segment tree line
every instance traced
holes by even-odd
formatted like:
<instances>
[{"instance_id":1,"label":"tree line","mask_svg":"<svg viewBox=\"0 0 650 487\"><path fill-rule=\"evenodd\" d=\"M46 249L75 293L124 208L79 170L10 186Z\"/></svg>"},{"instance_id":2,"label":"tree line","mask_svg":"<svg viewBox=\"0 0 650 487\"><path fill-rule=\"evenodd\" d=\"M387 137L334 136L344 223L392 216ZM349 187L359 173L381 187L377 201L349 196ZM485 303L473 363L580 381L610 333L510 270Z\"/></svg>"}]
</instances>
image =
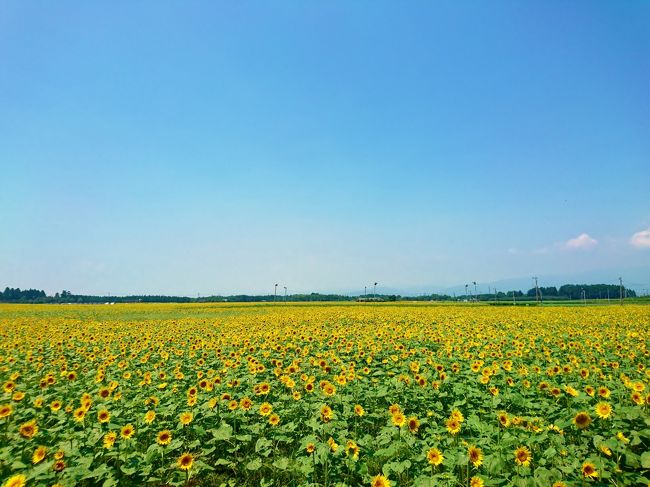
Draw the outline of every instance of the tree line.
<instances>
[{"instance_id":1,"label":"tree line","mask_svg":"<svg viewBox=\"0 0 650 487\"><path fill-rule=\"evenodd\" d=\"M252 302L281 302L285 300L285 295L248 295L244 294L225 296L220 295L199 297L152 295L107 296L74 294L66 290L47 296L44 290L13 288L7 287L0 294L0 302L17 303L50 304L77 303L83 304L114 303L131 303L138 302L151 303ZM585 299L619 299L620 287L616 285L598 284L566 284L559 287L540 287L539 290L542 300L583 300L583 290ZM537 289L532 287L525 293L519 290L487 294L452 296L445 294L432 294L413 296L389 295L377 295L376 297L384 301L499 301L512 299L528 301L535 301ZM351 295L311 293L307 294L293 294L286 296L286 301L301 302L355 301L362 296ZM635 290L623 288L623 297L636 297Z\"/></svg>"}]
</instances>

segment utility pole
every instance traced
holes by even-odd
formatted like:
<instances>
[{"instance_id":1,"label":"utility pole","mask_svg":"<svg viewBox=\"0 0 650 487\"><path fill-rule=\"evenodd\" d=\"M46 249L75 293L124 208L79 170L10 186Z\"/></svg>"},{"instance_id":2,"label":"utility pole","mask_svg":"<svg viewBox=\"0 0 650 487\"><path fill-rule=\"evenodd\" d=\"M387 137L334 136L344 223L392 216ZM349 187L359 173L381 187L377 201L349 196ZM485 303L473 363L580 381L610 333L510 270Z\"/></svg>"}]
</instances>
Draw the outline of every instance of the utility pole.
<instances>
[{"instance_id":1,"label":"utility pole","mask_svg":"<svg viewBox=\"0 0 650 487\"><path fill-rule=\"evenodd\" d=\"M494 290L494 299L496 303L497 300L498 292L496 288Z\"/></svg>"},{"instance_id":2,"label":"utility pole","mask_svg":"<svg viewBox=\"0 0 650 487\"><path fill-rule=\"evenodd\" d=\"M465 284L465 299L467 302L468 292L468 284Z\"/></svg>"},{"instance_id":3,"label":"utility pole","mask_svg":"<svg viewBox=\"0 0 650 487\"><path fill-rule=\"evenodd\" d=\"M287 288L288 287L284 286L284 300L286 304L287 294Z\"/></svg>"},{"instance_id":4,"label":"utility pole","mask_svg":"<svg viewBox=\"0 0 650 487\"><path fill-rule=\"evenodd\" d=\"M586 305L586 293L585 289L582 289L582 295L583 301L583 305Z\"/></svg>"},{"instance_id":5,"label":"utility pole","mask_svg":"<svg viewBox=\"0 0 650 487\"><path fill-rule=\"evenodd\" d=\"M610 297L610 291L608 286L607 291L607 296L608 304L611 304Z\"/></svg>"},{"instance_id":6,"label":"utility pole","mask_svg":"<svg viewBox=\"0 0 650 487\"><path fill-rule=\"evenodd\" d=\"M478 301L477 288L476 289L477 283L474 281L473 281L475 293L474 292L475 301Z\"/></svg>"},{"instance_id":7,"label":"utility pole","mask_svg":"<svg viewBox=\"0 0 650 487\"><path fill-rule=\"evenodd\" d=\"M377 282L375 282L374 284L374 288L373 297L376 299L377 298L376 291Z\"/></svg>"},{"instance_id":8,"label":"utility pole","mask_svg":"<svg viewBox=\"0 0 650 487\"><path fill-rule=\"evenodd\" d=\"M623 305L623 301L624 297L623 294L623 290L622 277L619 277L619 284L620 300L620 304Z\"/></svg>"},{"instance_id":9,"label":"utility pole","mask_svg":"<svg viewBox=\"0 0 650 487\"><path fill-rule=\"evenodd\" d=\"M516 297L514 289L512 292L513 294L513 305L516 306Z\"/></svg>"},{"instance_id":10,"label":"utility pole","mask_svg":"<svg viewBox=\"0 0 650 487\"><path fill-rule=\"evenodd\" d=\"M539 292L538 281L538 277L534 276L533 279L535 281L536 297L536 302L538 302L538 304L540 299Z\"/></svg>"},{"instance_id":11,"label":"utility pole","mask_svg":"<svg viewBox=\"0 0 650 487\"><path fill-rule=\"evenodd\" d=\"M276 283L274 287L274 303L276 302L277 296L277 289L278 283Z\"/></svg>"},{"instance_id":12,"label":"utility pole","mask_svg":"<svg viewBox=\"0 0 650 487\"><path fill-rule=\"evenodd\" d=\"M367 298L367 286L364 286L364 298Z\"/></svg>"}]
</instances>

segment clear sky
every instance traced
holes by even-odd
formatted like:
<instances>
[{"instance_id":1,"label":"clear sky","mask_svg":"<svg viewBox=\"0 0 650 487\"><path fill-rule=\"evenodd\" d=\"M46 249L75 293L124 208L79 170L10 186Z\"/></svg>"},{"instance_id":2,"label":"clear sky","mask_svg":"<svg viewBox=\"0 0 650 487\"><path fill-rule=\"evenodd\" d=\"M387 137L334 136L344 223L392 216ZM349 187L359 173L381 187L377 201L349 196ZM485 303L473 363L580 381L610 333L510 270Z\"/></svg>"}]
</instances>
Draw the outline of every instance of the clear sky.
<instances>
[{"instance_id":1,"label":"clear sky","mask_svg":"<svg viewBox=\"0 0 650 487\"><path fill-rule=\"evenodd\" d=\"M522 276L640 268L650 265L650 1L495 1L394 2L372 1L41 2L4 0L0 5L0 285L91 293L201 293L270 292L276 282L292 291L348 291L376 281L393 288L449 285Z\"/></svg>"}]
</instances>

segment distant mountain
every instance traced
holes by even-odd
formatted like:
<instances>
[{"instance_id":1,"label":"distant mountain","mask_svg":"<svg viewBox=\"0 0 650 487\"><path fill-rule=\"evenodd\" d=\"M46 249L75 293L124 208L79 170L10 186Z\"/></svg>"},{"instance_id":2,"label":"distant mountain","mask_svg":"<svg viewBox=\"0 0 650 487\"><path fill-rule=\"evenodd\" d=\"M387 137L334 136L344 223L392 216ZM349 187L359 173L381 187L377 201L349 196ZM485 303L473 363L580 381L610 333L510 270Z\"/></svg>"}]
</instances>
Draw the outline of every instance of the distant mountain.
<instances>
[{"instance_id":1,"label":"distant mountain","mask_svg":"<svg viewBox=\"0 0 650 487\"><path fill-rule=\"evenodd\" d=\"M618 284L618 276L622 277L624 286L634 290L640 295L650 292L650 266L644 266L626 269L612 269L592 271L573 274L538 274L538 283L540 287L554 286L558 287L565 284ZM444 286L436 285L405 287L393 287L377 286L377 293L383 295L415 296L425 294L430 295L431 293L453 295L465 295L465 282L451 286ZM476 289L479 294L485 294L496 290L504 292L514 290L520 290L524 292L534 287L532 276L509 278L491 281L477 281ZM351 295L363 295L364 291L361 289L348 291L342 294ZM474 292L474 286L472 281L468 281L468 291ZM367 291L368 296L372 295L373 289L371 286Z\"/></svg>"}]
</instances>

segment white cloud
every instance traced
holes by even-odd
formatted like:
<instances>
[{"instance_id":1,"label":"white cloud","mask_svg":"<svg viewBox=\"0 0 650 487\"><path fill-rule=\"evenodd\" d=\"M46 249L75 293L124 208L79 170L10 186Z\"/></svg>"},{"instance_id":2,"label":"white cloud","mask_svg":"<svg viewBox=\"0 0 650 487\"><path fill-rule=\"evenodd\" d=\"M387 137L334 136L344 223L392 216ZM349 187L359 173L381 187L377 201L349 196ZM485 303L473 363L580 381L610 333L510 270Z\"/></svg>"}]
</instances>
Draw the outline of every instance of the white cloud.
<instances>
[{"instance_id":1,"label":"white cloud","mask_svg":"<svg viewBox=\"0 0 650 487\"><path fill-rule=\"evenodd\" d=\"M650 228L642 231L637 232L633 234L629 241L632 246L639 248L650 248Z\"/></svg>"},{"instance_id":2,"label":"white cloud","mask_svg":"<svg viewBox=\"0 0 650 487\"><path fill-rule=\"evenodd\" d=\"M594 247L598 244L598 241L590 236L586 233L583 233L578 236L574 238L569 240L565 244L566 249L590 249Z\"/></svg>"}]
</instances>

